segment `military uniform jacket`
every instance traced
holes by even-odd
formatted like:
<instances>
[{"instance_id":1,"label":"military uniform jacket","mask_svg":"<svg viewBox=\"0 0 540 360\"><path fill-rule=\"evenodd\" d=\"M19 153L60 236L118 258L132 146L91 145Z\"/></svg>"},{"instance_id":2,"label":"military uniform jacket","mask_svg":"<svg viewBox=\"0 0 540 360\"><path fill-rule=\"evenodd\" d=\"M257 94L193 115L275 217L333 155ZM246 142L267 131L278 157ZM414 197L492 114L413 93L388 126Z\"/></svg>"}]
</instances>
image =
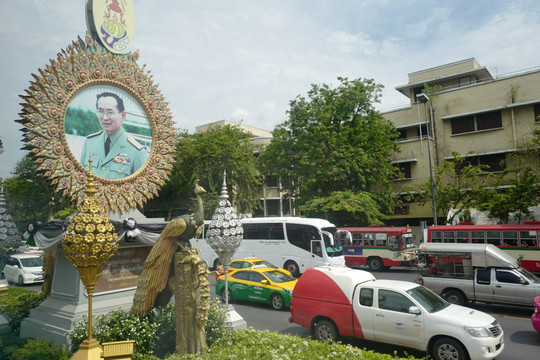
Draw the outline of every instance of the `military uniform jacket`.
<instances>
[{"instance_id":1,"label":"military uniform jacket","mask_svg":"<svg viewBox=\"0 0 540 360\"><path fill-rule=\"evenodd\" d=\"M82 152L81 159L81 164L88 169L89 165L89 156L92 156L92 170L95 175L110 179L115 179L127 177L140 169L147 159L148 154L141 144L137 142L134 138L128 137L124 129L121 129L110 136L111 142L109 154L105 155L105 142L108 135L103 130L87 136Z\"/></svg>"}]
</instances>

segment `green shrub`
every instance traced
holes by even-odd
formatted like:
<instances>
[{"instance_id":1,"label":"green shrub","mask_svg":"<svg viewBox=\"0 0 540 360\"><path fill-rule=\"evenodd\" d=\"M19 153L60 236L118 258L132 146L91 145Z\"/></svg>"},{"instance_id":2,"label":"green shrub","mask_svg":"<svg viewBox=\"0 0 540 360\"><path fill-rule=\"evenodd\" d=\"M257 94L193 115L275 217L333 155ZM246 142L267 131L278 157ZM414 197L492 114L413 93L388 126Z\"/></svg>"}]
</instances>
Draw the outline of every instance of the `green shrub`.
<instances>
[{"instance_id":1,"label":"green shrub","mask_svg":"<svg viewBox=\"0 0 540 360\"><path fill-rule=\"evenodd\" d=\"M140 354L152 354L156 339L154 335L157 328L157 324L148 321L148 318L141 318L126 311L118 310L114 310L106 314L98 315L94 323L93 333L93 337L101 343L126 340L134 340L136 352ZM69 337L71 344L71 351L76 352L82 342L88 338L88 320L86 316L83 316L83 320L76 323L73 330L70 332Z\"/></svg>"},{"instance_id":2,"label":"green shrub","mask_svg":"<svg viewBox=\"0 0 540 360\"><path fill-rule=\"evenodd\" d=\"M50 342L28 338L23 339L11 332L5 332L0 335L0 359L11 360L68 360L72 354L59 346L51 344Z\"/></svg>"},{"instance_id":3,"label":"green shrub","mask_svg":"<svg viewBox=\"0 0 540 360\"><path fill-rule=\"evenodd\" d=\"M14 296L9 295L7 296L0 297L0 311L9 318L9 325L13 332L18 335L20 331L20 326L23 319L29 316L30 310L38 306L49 294L44 292L37 293L33 291L29 291L27 292L23 292L18 295Z\"/></svg>"},{"instance_id":4,"label":"green shrub","mask_svg":"<svg viewBox=\"0 0 540 360\"><path fill-rule=\"evenodd\" d=\"M120 310L116 310L96 317L94 322L93 335L100 343L112 341L135 340L135 360L151 359L150 354L162 358L175 352L176 327L175 312L175 305L172 301L165 307L157 307L152 309L147 317L140 317ZM210 307L205 328L208 347L216 341L231 334L232 330L225 327L226 311L219 300L213 299L210 303ZM72 351L76 352L83 341L88 338L88 322L87 317L83 315L83 320L76 323L69 335Z\"/></svg>"},{"instance_id":5,"label":"green shrub","mask_svg":"<svg viewBox=\"0 0 540 360\"><path fill-rule=\"evenodd\" d=\"M208 315L208 319L205 325L205 329L207 344L210 348L217 340L222 339L227 339L231 337L233 332L232 328L225 327L225 323L227 315L227 311L222 305L221 301L218 299L211 299L210 304Z\"/></svg>"},{"instance_id":6,"label":"green shrub","mask_svg":"<svg viewBox=\"0 0 540 360\"><path fill-rule=\"evenodd\" d=\"M23 347L17 349L13 351L11 356L13 360L69 360L71 353L60 347L52 344L49 342L30 338Z\"/></svg>"},{"instance_id":7,"label":"green shrub","mask_svg":"<svg viewBox=\"0 0 540 360\"><path fill-rule=\"evenodd\" d=\"M165 307L155 307L151 309L148 317L148 321L155 323L157 327L155 335L156 342L155 340L154 354L159 357L162 358L167 355L175 352L176 323L175 316L175 302L171 302Z\"/></svg>"},{"instance_id":8,"label":"green shrub","mask_svg":"<svg viewBox=\"0 0 540 360\"><path fill-rule=\"evenodd\" d=\"M11 355L13 351L21 347L26 343L26 339L22 339L11 331L7 331L9 332L4 332L0 334L0 359L11 359Z\"/></svg>"},{"instance_id":9,"label":"green shrub","mask_svg":"<svg viewBox=\"0 0 540 360\"><path fill-rule=\"evenodd\" d=\"M355 347L351 345L345 345L338 342L330 344L295 336L266 331L258 331L249 329L234 332L231 337L218 339L205 355L188 355L183 357L173 354L165 360L211 360L215 359L224 360L232 359L285 360L307 359L312 360L347 360L351 359L374 360L397 360L404 359L413 360L415 357L400 358L394 355L382 354Z\"/></svg>"}]
</instances>

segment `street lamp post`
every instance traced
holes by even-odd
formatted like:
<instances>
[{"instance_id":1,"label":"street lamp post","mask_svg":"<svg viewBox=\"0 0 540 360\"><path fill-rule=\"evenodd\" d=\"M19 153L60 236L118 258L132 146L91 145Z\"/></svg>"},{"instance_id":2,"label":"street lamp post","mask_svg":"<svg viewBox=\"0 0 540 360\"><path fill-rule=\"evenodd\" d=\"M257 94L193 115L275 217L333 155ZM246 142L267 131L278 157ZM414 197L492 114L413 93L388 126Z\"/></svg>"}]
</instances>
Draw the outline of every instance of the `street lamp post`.
<instances>
[{"instance_id":1,"label":"street lamp post","mask_svg":"<svg viewBox=\"0 0 540 360\"><path fill-rule=\"evenodd\" d=\"M436 202L435 197L435 193L433 175L433 171L431 153L429 123L428 119L427 104L428 100L429 102L429 98L425 93L421 93L416 95L418 101L422 102L424 104L425 114L426 129L428 142L427 146L428 150L428 156L430 176L431 192L432 203L433 219L433 224L437 226Z\"/></svg>"}]
</instances>

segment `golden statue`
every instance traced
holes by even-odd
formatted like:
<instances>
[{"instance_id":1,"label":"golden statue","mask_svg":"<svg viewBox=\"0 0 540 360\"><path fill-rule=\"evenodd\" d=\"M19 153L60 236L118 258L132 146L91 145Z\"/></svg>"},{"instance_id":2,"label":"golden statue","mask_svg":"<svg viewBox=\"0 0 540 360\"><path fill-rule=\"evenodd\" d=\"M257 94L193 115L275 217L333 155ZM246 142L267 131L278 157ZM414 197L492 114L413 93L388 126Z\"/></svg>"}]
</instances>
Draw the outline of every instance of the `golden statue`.
<instances>
[{"instance_id":1,"label":"golden statue","mask_svg":"<svg viewBox=\"0 0 540 360\"><path fill-rule=\"evenodd\" d=\"M180 216L170 221L162 232L147 258L135 293L131 312L143 316L147 314L152 306L166 306L173 294L175 298L176 324L176 351L179 355L201 353L205 353L207 349L204 328L209 307L210 296L207 263L198 256L199 250L191 247L189 240L197 235L204 223L204 210L201 195L206 192L196 181L195 193L197 198L197 206L195 214Z\"/></svg>"}]
</instances>

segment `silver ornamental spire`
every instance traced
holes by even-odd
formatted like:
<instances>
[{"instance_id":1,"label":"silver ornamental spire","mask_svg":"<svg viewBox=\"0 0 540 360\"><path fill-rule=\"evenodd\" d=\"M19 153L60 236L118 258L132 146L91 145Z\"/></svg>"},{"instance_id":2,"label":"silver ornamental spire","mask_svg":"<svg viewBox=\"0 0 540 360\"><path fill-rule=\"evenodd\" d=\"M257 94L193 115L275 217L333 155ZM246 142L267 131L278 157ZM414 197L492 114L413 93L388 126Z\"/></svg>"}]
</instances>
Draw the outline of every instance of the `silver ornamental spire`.
<instances>
[{"instance_id":1,"label":"silver ornamental spire","mask_svg":"<svg viewBox=\"0 0 540 360\"><path fill-rule=\"evenodd\" d=\"M226 179L226 173L224 170L224 177L222 189L218 206L214 213L207 233L206 240L211 247L215 250L221 263L228 268L234 254L238 248L243 237L243 228L232 206L228 199L229 197L227 192Z\"/></svg>"}]
</instances>

